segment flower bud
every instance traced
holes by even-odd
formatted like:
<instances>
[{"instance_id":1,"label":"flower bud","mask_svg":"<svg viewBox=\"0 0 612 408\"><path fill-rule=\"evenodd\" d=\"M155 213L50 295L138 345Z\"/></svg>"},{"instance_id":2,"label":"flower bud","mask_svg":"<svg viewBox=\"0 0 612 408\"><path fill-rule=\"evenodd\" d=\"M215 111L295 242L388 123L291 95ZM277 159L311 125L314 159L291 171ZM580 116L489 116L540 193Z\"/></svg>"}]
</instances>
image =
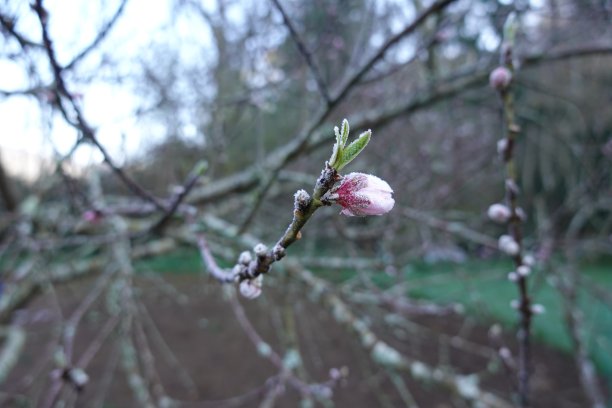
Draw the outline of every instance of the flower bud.
<instances>
[{"instance_id":1,"label":"flower bud","mask_svg":"<svg viewBox=\"0 0 612 408\"><path fill-rule=\"evenodd\" d=\"M522 208L518 207L515 210L516 215L520 221L524 222L527 218L527 214L526 213Z\"/></svg>"},{"instance_id":2,"label":"flower bud","mask_svg":"<svg viewBox=\"0 0 612 408\"><path fill-rule=\"evenodd\" d=\"M297 211L304 211L310 203L311 201L311 197L305 190L301 189L294 194L294 210Z\"/></svg>"},{"instance_id":3,"label":"flower bud","mask_svg":"<svg viewBox=\"0 0 612 408\"><path fill-rule=\"evenodd\" d=\"M260 296L262 292L263 275L259 275L257 278L241 281L239 287L240 293L245 297L249 299L254 299Z\"/></svg>"},{"instance_id":4,"label":"flower bud","mask_svg":"<svg viewBox=\"0 0 612 408\"><path fill-rule=\"evenodd\" d=\"M344 177L338 187L334 189L330 197L343 207L341 214L351 216L381 215L390 211L393 207L395 202L392 196L393 191L387 182L375 176L362 173L351 173Z\"/></svg>"},{"instance_id":5,"label":"flower bud","mask_svg":"<svg viewBox=\"0 0 612 408\"><path fill-rule=\"evenodd\" d=\"M510 84L512 80L512 75L511 71L507 68L502 66L499 66L492 71L489 78L489 82L491 87L496 90L501 91L506 89Z\"/></svg>"},{"instance_id":6,"label":"flower bud","mask_svg":"<svg viewBox=\"0 0 612 408\"><path fill-rule=\"evenodd\" d=\"M503 155L505 154L508 147L508 140L507 138L503 138L503 139L498 140L497 145L497 151L499 155Z\"/></svg>"},{"instance_id":7,"label":"flower bud","mask_svg":"<svg viewBox=\"0 0 612 408\"><path fill-rule=\"evenodd\" d=\"M531 271L531 269L530 267L525 265L522 265L517 268L517 272L519 276L525 277L529 275Z\"/></svg>"},{"instance_id":8,"label":"flower bud","mask_svg":"<svg viewBox=\"0 0 612 408\"><path fill-rule=\"evenodd\" d=\"M240 255L238 261L239 263L243 265L247 265L251 262L252 258L251 253L248 251L243 251Z\"/></svg>"},{"instance_id":9,"label":"flower bud","mask_svg":"<svg viewBox=\"0 0 612 408\"><path fill-rule=\"evenodd\" d=\"M545 313L545 308L543 305L539 304L535 304L531 306L531 310L533 314L541 314Z\"/></svg>"},{"instance_id":10,"label":"flower bud","mask_svg":"<svg viewBox=\"0 0 612 408\"><path fill-rule=\"evenodd\" d=\"M518 280L518 276L517 273L513 272L510 272L507 277L508 277L508 280L512 282L516 282Z\"/></svg>"},{"instance_id":11,"label":"flower bud","mask_svg":"<svg viewBox=\"0 0 612 408\"><path fill-rule=\"evenodd\" d=\"M261 257L262 257L266 256L268 248L264 245L264 244L260 243L256 245L255 246L253 250L256 256Z\"/></svg>"},{"instance_id":12,"label":"flower bud","mask_svg":"<svg viewBox=\"0 0 612 408\"><path fill-rule=\"evenodd\" d=\"M503 235L499 237L498 245L499 249L503 252L510 256L514 256L518 255L520 251L520 247L518 243L514 239L514 238L509 235Z\"/></svg>"},{"instance_id":13,"label":"flower bud","mask_svg":"<svg viewBox=\"0 0 612 408\"><path fill-rule=\"evenodd\" d=\"M510 350L506 347L501 347L498 352L500 357L505 360L511 360L512 356L512 354Z\"/></svg>"},{"instance_id":14,"label":"flower bud","mask_svg":"<svg viewBox=\"0 0 612 408\"><path fill-rule=\"evenodd\" d=\"M533 267L535 264L535 259L533 255L532 254L528 254L524 256L522 262L523 264L529 267Z\"/></svg>"},{"instance_id":15,"label":"flower bud","mask_svg":"<svg viewBox=\"0 0 612 408\"><path fill-rule=\"evenodd\" d=\"M501 224L506 223L510 219L512 214L510 209L505 205L498 203L493 204L488 208L487 213L488 216L491 220Z\"/></svg>"},{"instance_id":16,"label":"flower bud","mask_svg":"<svg viewBox=\"0 0 612 408\"><path fill-rule=\"evenodd\" d=\"M68 371L68 376L70 380L74 385L78 389L82 389L89 381L89 377L87 373L83 369L79 368L73 368Z\"/></svg>"},{"instance_id":17,"label":"flower bud","mask_svg":"<svg viewBox=\"0 0 612 408\"><path fill-rule=\"evenodd\" d=\"M98 210L86 210L82 215L83 220L90 223L95 224L102 220L103 216L102 212Z\"/></svg>"}]
</instances>

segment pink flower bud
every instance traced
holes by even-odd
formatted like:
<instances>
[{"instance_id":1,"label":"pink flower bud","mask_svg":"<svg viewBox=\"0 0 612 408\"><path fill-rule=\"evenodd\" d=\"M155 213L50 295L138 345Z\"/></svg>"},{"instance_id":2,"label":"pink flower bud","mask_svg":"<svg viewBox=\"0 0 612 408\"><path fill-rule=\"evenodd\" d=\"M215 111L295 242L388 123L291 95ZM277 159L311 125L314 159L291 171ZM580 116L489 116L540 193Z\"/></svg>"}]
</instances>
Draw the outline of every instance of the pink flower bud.
<instances>
[{"instance_id":1,"label":"pink flower bud","mask_svg":"<svg viewBox=\"0 0 612 408\"><path fill-rule=\"evenodd\" d=\"M490 86L494 89L499 90L505 90L509 85L512 79L512 73L505 67L501 66L494 69L491 73L489 79Z\"/></svg>"},{"instance_id":2,"label":"pink flower bud","mask_svg":"<svg viewBox=\"0 0 612 408\"><path fill-rule=\"evenodd\" d=\"M487 213L488 217L492 220L499 223L506 223L510 219L512 214L510 209L505 205L497 203L492 205L488 208Z\"/></svg>"},{"instance_id":3,"label":"pink flower bud","mask_svg":"<svg viewBox=\"0 0 612 408\"><path fill-rule=\"evenodd\" d=\"M341 214L352 216L381 215L390 211L393 207L395 202L392 196L393 191L387 182L375 176L362 173L350 173L343 178L339 186L334 189L330 197L343 207Z\"/></svg>"},{"instance_id":4,"label":"pink flower bud","mask_svg":"<svg viewBox=\"0 0 612 408\"><path fill-rule=\"evenodd\" d=\"M100 211L96 210L86 210L82 215L83 220L94 224L98 222L103 218L103 214Z\"/></svg>"}]
</instances>

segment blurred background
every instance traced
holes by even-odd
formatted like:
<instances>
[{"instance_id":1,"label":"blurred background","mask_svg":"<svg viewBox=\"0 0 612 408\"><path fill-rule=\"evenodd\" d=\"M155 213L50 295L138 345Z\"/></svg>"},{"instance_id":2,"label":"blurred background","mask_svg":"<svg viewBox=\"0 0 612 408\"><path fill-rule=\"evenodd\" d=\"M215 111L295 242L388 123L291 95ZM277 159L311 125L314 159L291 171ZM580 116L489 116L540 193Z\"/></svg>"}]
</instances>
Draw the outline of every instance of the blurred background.
<instances>
[{"instance_id":1,"label":"blurred background","mask_svg":"<svg viewBox=\"0 0 612 408\"><path fill-rule=\"evenodd\" d=\"M610 407L612 379L612 4L607 0L312 0L172 0L0 1L0 405L26 407L320 406L395 407L527 406L519 386L521 360L528 362L530 404L544 407ZM320 208L302 231L302 236L264 278L262 295L250 301L208 274L197 239L204 236L219 266L231 268L240 253L260 242L272 247L291 222L295 190L311 191L332 150L335 127L347 117L353 138L369 128L373 133L369 146L343 172L369 172L387 181L394 190L395 208L383 217L339 216L339 207ZM513 147L519 205L525 215L519 225L522 256L532 266L526 288L533 304L530 354L523 359L517 332L522 317L510 304L519 297L518 285L507 278L516 262L498 250L498 238L509 229L487 218L489 205L505 202L507 170L497 144L506 137L502 98L489 84L489 73L500 64L504 23L511 12L517 13L512 59L515 70L510 88L519 131Z\"/></svg>"}]
</instances>

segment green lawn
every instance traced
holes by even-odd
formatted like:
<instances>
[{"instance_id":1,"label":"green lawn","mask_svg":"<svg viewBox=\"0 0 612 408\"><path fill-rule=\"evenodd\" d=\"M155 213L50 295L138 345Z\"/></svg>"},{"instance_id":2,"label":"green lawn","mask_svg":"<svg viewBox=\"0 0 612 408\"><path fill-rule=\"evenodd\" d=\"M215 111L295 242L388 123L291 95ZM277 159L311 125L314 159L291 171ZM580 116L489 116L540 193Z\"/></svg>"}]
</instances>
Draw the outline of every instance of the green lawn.
<instances>
[{"instance_id":1,"label":"green lawn","mask_svg":"<svg viewBox=\"0 0 612 408\"><path fill-rule=\"evenodd\" d=\"M474 260L461 264L439 263L433 265L417 262L406 267L403 272L405 280L410 283L409 294L414 297L429 299L441 303L458 302L464 305L468 313L487 323L500 322L507 330L514 330L517 320L516 312L510 306L510 301L517 298L517 287L506 279L507 273L513 269L511 262L495 260L491 261ZM532 284L530 290L534 303L539 303L545 306L546 312L533 318L533 334L536 340L566 351L570 351L570 339L563 322L563 312L562 301L556 290L547 282L541 271L535 270L530 280ZM594 297L582 291L579 301L585 314L585 327L590 349L595 363L600 373L607 377L612 386L612 309ZM173 274L192 273L203 269L198 252L192 249L181 249L171 254L137 263L137 271L154 271ZM583 273L601 289L612 291L612 261L592 263L581 266ZM321 276L334 282L341 282L355 276L351 270L344 271L318 271ZM390 285L393 281L388 275L376 273L373 280L382 287Z\"/></svg>"},{"instance_id":2,"label":"green lawn","mask_svg":"<svg viewBox=\"0 0 612 408\"><path fill-rule=\"evenodd\" d=\"M406 270L406 279L414 283L414 288L408 291L412 296L430 299L441 302L460 302L466 306L467 312L485 321L498 321L510 330L516 326L517 318L516 311L510 307L510 302L517 297L517 287L506 279L507 272L513 270L511 262L491 261L473 261L459 265L430 265L416 264ZM534 303L539 303L545 306L546 312L542 315L535 316L533 323L533 335L537 340L566 351L570 351L570 339L563 322L563 311L562 300L557 291L546 280L537 269L532 276L530 292ZM584 313L585 330L594 361L599 371L607 378L612 378L612 309L594 297L582 291L579 297L579 302ZM612 265L608 263L582 265L581 271L600 288L612 290Z\"/></svg>"}]
</instances>

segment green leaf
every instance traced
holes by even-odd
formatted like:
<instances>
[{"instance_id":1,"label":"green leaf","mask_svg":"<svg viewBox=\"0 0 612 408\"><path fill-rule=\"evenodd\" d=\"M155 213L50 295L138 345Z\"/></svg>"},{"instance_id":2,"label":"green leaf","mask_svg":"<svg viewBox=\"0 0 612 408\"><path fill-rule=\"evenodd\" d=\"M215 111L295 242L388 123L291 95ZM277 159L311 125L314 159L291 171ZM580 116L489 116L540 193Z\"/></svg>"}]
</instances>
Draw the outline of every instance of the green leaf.
<instances>
[{"instance_id":1,"label":"green leaf","mask_svg":"<svg viewBox=\"0 0 612 408\"><path fill-rule=\"evenodd\" d=\"M338 160L339 150L338 145L339 147L338 142L336 142L333 147L332 155L331 156L329 160L329 164L330 166L335 168L336 167L336 163Z\"/></svg>"},{"instance_id":2,"label":"green leaf","mask_svg":"<svg viewBox=\"0 0 612 408\"><path fill-rule=\"evenodd\" d=\"M350 131L349 124L347 119L343 119L341 130L341 139L342 143L341 145L343 149L345 147L348 140L349 132Z\"/></svg>"},{"instance_id":3,"label":"green leaf","mask_svg":"<svg viewBox=\"0 0 612 408\"><path fill-rule=\"evenodd\" d=\"M335 169L340 170L348 164L359 155L366 146L370 140L372 132L369 130L364 132L355 140L349 144L346 148L342 150L338 161L339 161L338 165Z\"/></svg>"},{"instance_id":4,"label":"green leaf","mask_svg":"<svg viewBox=\"0 0 612 408\"><path fill-rule=\"evenodd\" d=\"M336 143L339 144L337 145L342 147L344 146L342 142L342 136L341 136L339 128L336 125L334 128L334 133L336 137Z\"/></svg>"},{"instance_id":5,"label":"green leaf","mask_svg":"<svg viewBox=\"0 0 612 408\"><path fill-rule=\"evenodd\" d=\"M508 16L504 24L503 31L504 35L503 36L504 41L510 45L510 46L514 46L515 44L516 33L518 28L518 24L517 17L515 12L511 12Z\"/></svg>"}]
</instances>

